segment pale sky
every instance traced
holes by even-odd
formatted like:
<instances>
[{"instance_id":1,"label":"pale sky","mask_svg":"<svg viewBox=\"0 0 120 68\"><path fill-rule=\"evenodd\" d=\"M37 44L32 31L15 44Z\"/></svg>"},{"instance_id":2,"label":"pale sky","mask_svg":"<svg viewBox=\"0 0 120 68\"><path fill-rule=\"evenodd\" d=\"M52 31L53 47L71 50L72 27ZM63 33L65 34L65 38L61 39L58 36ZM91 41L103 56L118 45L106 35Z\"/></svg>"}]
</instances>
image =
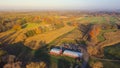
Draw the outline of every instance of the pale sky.
<instances>
[{"instance_id":1,"label":"pale sky","mask_svg":"<svg viewBox=\"0 0 120 68\"><path fill-rule=\"evenodd\" d=\"M15 9L19 10L22 9L34 9L32 10L37 9L37 10L41 9L39 10L48 9L56 9L58 10L61 9L59 10L64 9L72 9L70 10L78 9L83 10L81 9L85 10L84 9L86 10L99 9L103 10L102 9L104 10L107 9L111 10L120 9L120 0L0 0L0 10L9 9L9 10L12 9L10 10Z\"/></svg>"}]
</instances>

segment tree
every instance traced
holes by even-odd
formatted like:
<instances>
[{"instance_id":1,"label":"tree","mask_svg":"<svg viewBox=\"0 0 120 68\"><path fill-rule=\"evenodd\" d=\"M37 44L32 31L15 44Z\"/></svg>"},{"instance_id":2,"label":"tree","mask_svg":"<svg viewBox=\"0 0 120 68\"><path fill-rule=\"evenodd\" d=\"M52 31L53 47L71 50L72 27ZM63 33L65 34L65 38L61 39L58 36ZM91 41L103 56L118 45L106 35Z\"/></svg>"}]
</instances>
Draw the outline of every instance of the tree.
<instances>
[{"instance_id":1,"label":"tree","mask_svg":"<svg viewBox=\"0 0 120 68\"><path fill-rule=\"evenodd\" d=\"M98 53L98 49L96 47L92 46L88 46L87 49L87 50L89 54L89 55L94 56L96 56Z\"/></svg>"},{"instance_id":2,"label":"tree","mask_svg":"<svg viewBox=\"0 0 120 68\"><path fill-rule=\"evenodd\" d=\"M92 27L89 33L90 37L90 39L96 41L97 43L97 37L99 34L101 29L100 26L96 25L92 26Z\"/></svg>"},{"instance_id":3,"label":"tree","mask_svg":"<svg viewBox=\"0 0 120 68\"><path fill-rule=\"evenodd\" d=\"M92 68L103 68L103 64L100 62L95 62L92 66Z\"/></svg>"},{"instance_id":4,"label":"tree","mask_svg":"<svg viewBox=\"0 0 120 68\"><path fill-rule=\"evenodd\" d=\"M30 64L26 65L26 68L47 68L46 63L44 62L31 62Z\"/></svg>"},{"instance_id":5,"label":"tree","mask_svg":"<svg viewBox=\"0 0 120 68\"><path fill-rule=\"evenodd\" d=\"M21 65L22 63L18 61L19 62L9 63L5 64L3 68L21 68Z\"/></svg>"},{"instance_id":6,"label":"tree","mask_svg":"<svg viewBox=\"0 0 120 68\"><path fill-rule=\"evenodd\" d=\"M3 55L7 54L7 52L1 49L0 50L0 59Z\"/></svg>"},{"instance_id":7,"label":"tree","mask_svg":"<svg viewBox=\"0 0 120 68\"><path fill-rule=\"evenodd\" d=\"M38 28L35 28L35 32L36 34L40 34L41 32L42 31Z\"/></svg>"},{"instance_id":8,"label":"tree","mask_svg":"<svg viewBox=\"0 0 120 68\"><path fill-rule=\"evenodd\" d=\"M14 25L12 29L16 30L20 30L21 29L21 25L17 24L15 25Z\"/></svg>"}]
</instances>

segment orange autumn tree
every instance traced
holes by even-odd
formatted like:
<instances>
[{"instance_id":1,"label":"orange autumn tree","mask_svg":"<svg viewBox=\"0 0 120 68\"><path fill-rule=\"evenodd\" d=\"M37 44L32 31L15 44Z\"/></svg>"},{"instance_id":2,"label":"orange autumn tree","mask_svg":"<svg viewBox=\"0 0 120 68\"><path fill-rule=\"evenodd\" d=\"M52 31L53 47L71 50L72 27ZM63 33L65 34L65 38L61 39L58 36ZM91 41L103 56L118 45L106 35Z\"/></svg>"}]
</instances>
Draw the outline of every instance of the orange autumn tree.
<instances>
[{"instance_id":1,"label":"orange autumn tree","mask_svg":"<svg viewBox=\"0 0 120 68\"><path fill-rule=\"evenodd\" d=\"M20 24L16 24L11 28L15 30L20 30L22 28Z\"/></svg>"},{"instance_id":2,"label":"orange autumn tree","mask_svg":"<svg viewBox=\"0 0 120 68\"><path fill-rule=\"evenodd\" d=\"M97 37L101 30L100 26L96 25L94 25L90 31L89 34L92 40L97 38Z\"/></svg>"},{"instance_id":3,"label":"orange autumn tree","mask_svg":"<svg viewBox=\"0 0 120 68\"><path fill-rule=\"evenodd\" d=\"M35 30L36 34L40 34L41 32L42 31L38 28L33 29Z\"/></svg>"}]
</instances>

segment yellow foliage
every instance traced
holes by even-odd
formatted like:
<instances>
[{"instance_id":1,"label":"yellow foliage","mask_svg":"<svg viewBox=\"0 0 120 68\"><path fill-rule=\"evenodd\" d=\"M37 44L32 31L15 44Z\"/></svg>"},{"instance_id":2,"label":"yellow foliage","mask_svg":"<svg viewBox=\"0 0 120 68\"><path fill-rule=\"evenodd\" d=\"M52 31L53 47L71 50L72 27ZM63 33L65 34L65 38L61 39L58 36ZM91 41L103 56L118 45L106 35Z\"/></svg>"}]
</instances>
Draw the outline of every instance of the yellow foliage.
<instances>
[{"instance_id":1,"label":"yellow foliage","mask_svg":"<svg viewBox=\"0 0 120 68\"><path fill-rule=\"evenodd\" d=\"M97 55L98 53L98 49L97 48L92 46L88 46L87 49L87 50L90 56L91 55Z\"/></svg>"},{"instance_id":2,"label":"yellow foliage","mask_svg":"<svg viewBox=\"0 0 120 68\"><path fill-rule=\"evenodd\" d=\"M14 25L12 29L16 30L20 30L21 29L21 25L17 24L15 25Z\"/></svg>"},{"instance_id":3,"label":"yellow foliage","mask_svg":"<svg viewBox=\"0 0 120 68\"><path fill-rule=\"evenodd\" d=\"M96 25L94 26L93 27L89 33L89 35L90 35L92 39L96 38L97 35L98 37L98 33L99 34L101 29L100 28L100 27Z\"/></svg>"},{"instance_id":4,"label":"yellow foliage","mask_svg":"<svg viewBox=\"0 0 120 68\"><path fill-rule=\"evenodd\" d=\"M26 65L26 68L47 68L46 65L46 63L42 62L39 63L35 62L37 63L33 62L29 63L31 64Z\"/></svg>"},{"instance_id":5,"label":"yellow foliage","mask_svg":"<svg viewBox=\"0 0 120 68\"><path fill-rule=\"evenodd\" d=\"M92 66L92 68L103 68L103 64L100 62L95 62Z\"/></svg>"},{"instance_id":6,"label":"yellow foliage","mask_svg":"<svg viewBox=\"0 0 120 68\"><path fill-rule=\"evenodd\" d=\"M36 34L40 34L41 32L42 31L38 28L35 28L35 30Z\"/></svg>"}]
</instances>

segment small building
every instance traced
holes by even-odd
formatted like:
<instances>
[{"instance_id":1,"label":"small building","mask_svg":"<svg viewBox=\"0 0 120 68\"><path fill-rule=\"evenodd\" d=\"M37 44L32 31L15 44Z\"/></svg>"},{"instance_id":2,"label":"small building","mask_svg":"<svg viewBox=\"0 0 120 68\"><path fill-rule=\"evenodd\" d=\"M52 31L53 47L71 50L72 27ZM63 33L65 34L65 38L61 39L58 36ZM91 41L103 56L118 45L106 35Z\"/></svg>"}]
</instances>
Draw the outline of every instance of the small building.
<instances>
[{"instance_id":1,"label":"small building","mask_svg":"<svg viewBox=\"0 0 120 68\"><path fill-rule=\"evenodd\" d=\"M81 52L69 50L65 50L63 53L63 55L75 58L82 58L82 54L83 55Z\"/></svg>"},{"instance_id":2,"label":"small building","mask_svg":"<svg viewBox=\"0 0 120 68\"><path fill-rule=\"evenodd\" d=\"M58 48L53 48L50 50L50 54L54 55L58 55L62 54L62 50Z\"/></svg>"}]
</instances>

